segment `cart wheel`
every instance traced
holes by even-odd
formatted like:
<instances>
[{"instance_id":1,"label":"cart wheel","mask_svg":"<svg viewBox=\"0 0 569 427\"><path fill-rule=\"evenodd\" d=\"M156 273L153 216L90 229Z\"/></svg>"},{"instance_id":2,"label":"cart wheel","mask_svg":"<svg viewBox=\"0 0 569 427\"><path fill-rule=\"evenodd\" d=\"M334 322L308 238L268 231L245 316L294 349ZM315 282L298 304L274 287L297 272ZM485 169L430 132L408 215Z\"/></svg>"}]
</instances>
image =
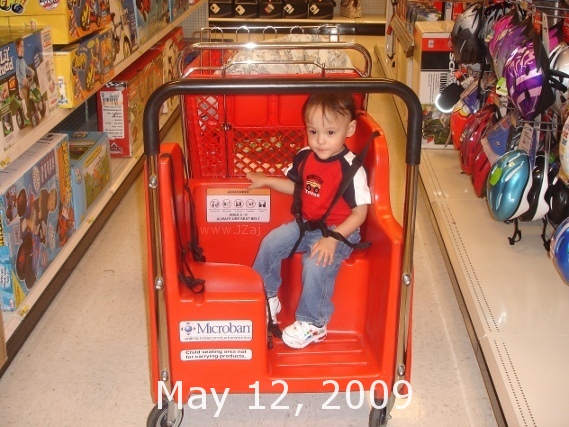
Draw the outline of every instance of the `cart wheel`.
<instances>
[{"instance_id":1,"label":"cart wheel","mask_svg":"<svg viewBox=\"0 0 569 427\"><path fill-rule=\"evenodd\" d=\"M170 426L167 423L168 402L164 401L162 405L162 409L159 409L157 405L153 408L148 417L147 423L147 427L175 427L179 427L183 419L183 407L179 412L177 417L173 424Z\"/></svg>"},{"instance_id":2,"label":"cart wheel","mask_svg":"<svg viewBox=\"0 0 569 427\"><path fill-rule=\"evenodd\" d=\"M381 409L379 409L376 407L372 407L369 417L369 427L383 427L387 426L387 423L389 419L387 412L387 405ZM384 399L376 399L376 405L381 408Z\"/></svg>"}]
</instances>

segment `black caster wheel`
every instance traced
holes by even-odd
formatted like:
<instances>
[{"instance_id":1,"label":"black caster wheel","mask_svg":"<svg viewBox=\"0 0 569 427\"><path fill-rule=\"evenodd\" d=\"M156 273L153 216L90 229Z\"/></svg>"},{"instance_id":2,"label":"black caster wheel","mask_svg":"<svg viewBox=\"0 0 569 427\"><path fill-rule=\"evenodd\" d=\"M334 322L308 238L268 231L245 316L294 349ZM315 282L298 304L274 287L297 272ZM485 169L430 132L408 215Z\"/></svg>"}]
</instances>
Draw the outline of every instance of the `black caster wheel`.
<instances>
[{"instance_id":1,"label":"black caster wheel","mask_svg":"<svg viewBox=\"0 0 569 427\"><path fill-rule=\"evenodd\" d=\"M166 400L162 405L162 409L159 409L157 405L153 408L148 417L147 423L147 427L179 427L183 419L183 409L179 410L178 415L176 419L172 425L168 425L167 421L168 403Z\"/></svg>"},{"instance_id":2,"label":"black caster wheel","mask_svg":"<svg viewBox=\"0 0 569 427\"><path fill-rule=\"evenodd\" d=\"M376 408L376 407L372 407L369 417L369 427L383 427L387 426L387 423L389 419L389 416L387 412L387 405L381 409ZM376 406L382 406L383 400L379 399L380 400L376 400Z\"/></svg>"}]
</instances>

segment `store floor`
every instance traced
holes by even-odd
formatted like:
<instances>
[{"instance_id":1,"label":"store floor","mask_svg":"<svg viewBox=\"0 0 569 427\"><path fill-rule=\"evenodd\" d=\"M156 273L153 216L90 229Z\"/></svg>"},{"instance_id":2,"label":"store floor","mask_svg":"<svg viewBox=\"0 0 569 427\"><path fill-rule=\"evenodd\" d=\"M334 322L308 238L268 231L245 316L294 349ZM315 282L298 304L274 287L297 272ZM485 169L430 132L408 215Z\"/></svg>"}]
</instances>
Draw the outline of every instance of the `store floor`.
<instances>
[{"instance_id":1,"label":"store floor","mask_svg":"<svg viewBox=\"0 0 569 427\"><path fill-rule=\"evenodd\" d=\"M0 426L143 426L152 407L148 369L145 285L147 259L143 186L141 176L129 191L35 329L0 381ZM412 396L406 409L394 409L389 426L479 427L496 425L495 419L423 198L419 195L414 258L415 278L413 324ZM296 417L294 410L269 410L276 396L260 396L265 410L248 409L255 404L253 395L229 395L217 417L215 402L208 398L206 409L191 409L186 405L183 426L303 426L367 426L369 409L368 401L359 409L350 409L345 395L340 394L328 405L339 405L341 410L321 409L331 396L331 392L322 394L287 396L288 404L295 408L294 402L302 402L304 410ZM392 199L399 218L402 204L401 191L405 169L403 159L404 135L391 98L385 95L371 95L368 109L383 128L391 145ZM377 38L357 37L357 41L367 46L372 51ZM352 406L358 406L357 396L350 396ZM404 405L407 401L398 401L396 405Z\"/></svg>"}]
</instances>

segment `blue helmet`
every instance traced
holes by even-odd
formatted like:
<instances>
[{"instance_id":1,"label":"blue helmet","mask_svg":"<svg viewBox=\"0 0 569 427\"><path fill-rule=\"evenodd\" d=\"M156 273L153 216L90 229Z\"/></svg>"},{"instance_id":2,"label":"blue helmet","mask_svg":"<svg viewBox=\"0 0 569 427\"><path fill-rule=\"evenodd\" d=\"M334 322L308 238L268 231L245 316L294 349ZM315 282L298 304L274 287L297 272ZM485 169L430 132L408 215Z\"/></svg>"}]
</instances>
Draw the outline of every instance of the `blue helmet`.
<instances>
[{"instance_id":1,"label":"blue helmet","mask_svg":"<svg viewBox=\"0 0 569 427\"><path fill-rule=\"evenodd\" d=\"M561 276L565 283L569 284L569 218L566 218L557 228L554 233L550 243L550 256L552 259L557 270Z\"/></svg>"},{"instance_id":2,"label":"blue helmet","mask_svg":"<svg viewBox=\"0 0 569 427\"><path fill-rule=\"evenodd\" d=\"M516 218L525 212L529 209L529 205L527 197L532 181L530 166L530 160L528 154L522 150L516 149L506 153L497 160L492 167L489 174L487 184L487 201L490 212L494 219L500 221L504 221Z\"/></svg>"}]
</instances>

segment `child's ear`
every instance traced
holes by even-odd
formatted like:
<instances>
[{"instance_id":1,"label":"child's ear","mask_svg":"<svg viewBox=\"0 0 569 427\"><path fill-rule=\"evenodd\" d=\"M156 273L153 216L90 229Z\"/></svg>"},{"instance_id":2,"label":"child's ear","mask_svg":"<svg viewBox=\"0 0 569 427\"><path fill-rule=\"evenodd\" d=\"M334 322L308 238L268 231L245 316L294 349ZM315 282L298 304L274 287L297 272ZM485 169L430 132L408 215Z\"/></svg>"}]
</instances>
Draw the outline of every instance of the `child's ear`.
<instances>
[{"instance_id":1,"label":"child's ear","mask_svg":"<svg viewBox=\"0 0 569 427\"><path fill-rule=\"evenodd\" d=\"M353 120L349 123L348 128L347 137L351 137L355 132L356 128L356 120Z\"/></svg>"}]
</instances>

